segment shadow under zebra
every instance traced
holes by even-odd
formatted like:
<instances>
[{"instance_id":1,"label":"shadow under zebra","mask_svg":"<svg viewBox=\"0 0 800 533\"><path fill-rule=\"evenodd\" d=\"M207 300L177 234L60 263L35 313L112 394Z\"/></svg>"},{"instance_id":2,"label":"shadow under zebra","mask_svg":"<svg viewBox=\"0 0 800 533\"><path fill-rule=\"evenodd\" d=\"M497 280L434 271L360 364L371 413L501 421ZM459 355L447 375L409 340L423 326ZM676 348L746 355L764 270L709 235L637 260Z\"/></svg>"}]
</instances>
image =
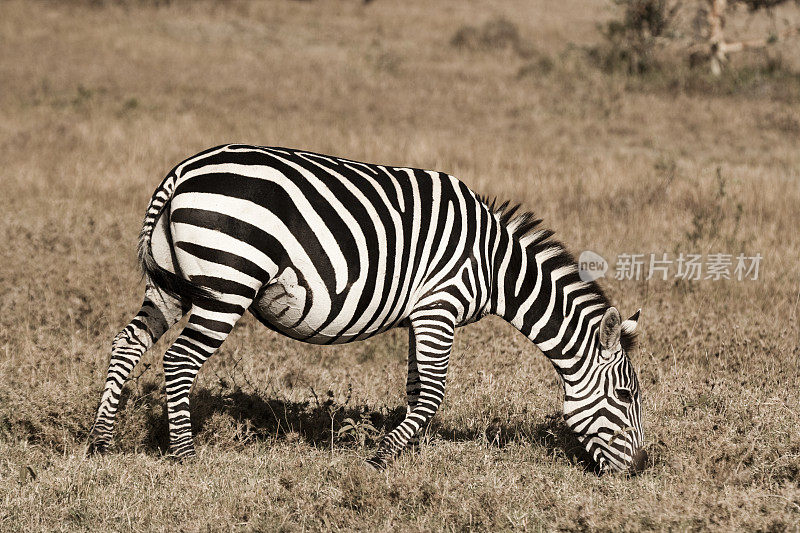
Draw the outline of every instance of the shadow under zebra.
<instances>
[{"instance_id":1,"label":"shadow under zebra","mask_svg":"<svg viewBox=\"0 0 800 533\"><path fill-rule=\"evenodd\" d=\"M199 443L216 444L240 448L257 441L292 441L300 439L316 448L329 449L332 443L337 447L376 446L383 435L398 425L405 416L405 406L376 408L372 406L356 404L329 396L302 401L273 397L239 389L225 390L200 386L194 389L191 396L193 433ZM503 448L510 444L517 444L542 447L548 456L560 457L588 472L594 471L595 465L582 446L562 420L560 414L552 414L537 422L502 421L496 418L487 424L462 427L436 416L420 437L431 446L438 440L453 442L477 442L489 447ZM126 386L121 401L114 447L123 452L140 452L167 455L169 448L164 389L154 382L144 384L132 390ZM342 433L341 428L350 426L352 421L361 428Z\"/></svg>"}]
</instances>

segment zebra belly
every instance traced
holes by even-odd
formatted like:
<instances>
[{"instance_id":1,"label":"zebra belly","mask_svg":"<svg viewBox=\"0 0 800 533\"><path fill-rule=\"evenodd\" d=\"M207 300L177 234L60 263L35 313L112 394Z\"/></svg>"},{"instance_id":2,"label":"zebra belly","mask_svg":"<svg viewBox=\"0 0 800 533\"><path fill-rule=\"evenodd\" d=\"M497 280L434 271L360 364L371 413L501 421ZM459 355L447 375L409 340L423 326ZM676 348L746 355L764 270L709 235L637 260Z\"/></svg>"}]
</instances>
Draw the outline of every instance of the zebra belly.
<instances>
[{"instance_id":1,"label":"zebra belly","mask_svg":"<svg viewBox=\"0 0 800 533\"><path fill-rule=\"evenodd\" d=\"M250 308L251 312L265 325L291 338L316 344L341 343L352 341L357 337L365 338L380 332L379 326L363 329L365 325L356 323L352 326L359 330L358 334L344 335L339 325L332 323L320 329L315 329L315 324L319 323L318 317L312 316L313 309L307 309L311 301L310 291L298 282L297 273L291 268L286 268L260 291Z\"/></svg>"}]
</instances>

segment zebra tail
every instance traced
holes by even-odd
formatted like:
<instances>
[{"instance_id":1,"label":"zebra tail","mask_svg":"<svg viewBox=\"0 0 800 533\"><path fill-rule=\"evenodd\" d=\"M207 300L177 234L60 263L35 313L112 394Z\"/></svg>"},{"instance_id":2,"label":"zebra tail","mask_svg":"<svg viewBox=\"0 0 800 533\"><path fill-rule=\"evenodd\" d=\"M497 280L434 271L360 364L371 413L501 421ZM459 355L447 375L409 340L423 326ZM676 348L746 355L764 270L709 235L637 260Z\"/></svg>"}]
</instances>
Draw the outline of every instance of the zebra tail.
<instances>
[{"instance_id":1,"label":"zebra tail","mask_svg":"<svg viewBox=\"0 0 800 533\"><path fill-rule=\"evenodd\" d=\"M138 246L138 261L143 275L154 285L168 294L182 301L193 301L200 298L212 298L215 294L211 290L166 269L157 264L152 252L152 236L159 219L171 200L175 189L177 178L174 174L170 174L155 191L150 201L139 237ZM169 233L169 222L165 226ZM173 261L176 268L177 264Z\"/></svg>"}]
</instances>

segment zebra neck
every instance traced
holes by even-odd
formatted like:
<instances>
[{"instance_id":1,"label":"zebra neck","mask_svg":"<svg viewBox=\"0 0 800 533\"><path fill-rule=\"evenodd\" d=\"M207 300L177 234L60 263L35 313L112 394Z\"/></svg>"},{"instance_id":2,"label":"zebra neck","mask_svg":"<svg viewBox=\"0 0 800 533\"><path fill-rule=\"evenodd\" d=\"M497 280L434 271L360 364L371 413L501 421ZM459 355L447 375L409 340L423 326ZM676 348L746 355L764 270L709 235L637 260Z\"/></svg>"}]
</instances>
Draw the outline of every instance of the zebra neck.
<instances>
[{"instance_id":1,"label":"zebra neck","mask_svg":"<svg viewBox=\"0 0 800 533\"><path fill-rule=\"evenodd\" d=\"M496 274L496 285L495 312L513 325L535 343L552 362L560 374L571 373L584 360L584 354L590 353L596 338L595 332L604 311L609 307L609 303L598 286L593 282L585 282L580 279L576 262L560 243L553 241L536 241L526 244L526 238L512 238L509 243L510 253L498 262L499 270Z\"/></svg>"}]
</instances>

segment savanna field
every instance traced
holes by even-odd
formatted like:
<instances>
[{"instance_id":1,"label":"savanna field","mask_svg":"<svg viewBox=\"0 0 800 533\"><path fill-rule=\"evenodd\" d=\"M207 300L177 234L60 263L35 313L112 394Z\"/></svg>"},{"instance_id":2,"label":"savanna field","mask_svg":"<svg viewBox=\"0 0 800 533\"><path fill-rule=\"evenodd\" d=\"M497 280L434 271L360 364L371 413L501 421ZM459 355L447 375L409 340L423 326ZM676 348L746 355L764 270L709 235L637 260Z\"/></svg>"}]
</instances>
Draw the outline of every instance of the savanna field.
<instances>
[{"instance_id":1,"label":"savanna field","mask_svg":"<svg viewBox=\"0 0 800 533\"><path fill-rule=\"evenodd\" d=\"M611 4L574 1L443 2L329 1L16 2L0 2L0 531L604 530L720 530L797 531L800 523L800 82L797 49L780 43L781 65L761 70L762 57L745 54L718 80L679 66L640 76L598 66L599 23L615 15ZM603 286L625 318L642 307L640 347L632 356L643 390L644 428L652 465L640 476L597 475L561 419L562 389L549 361L509 324L492 317L457 331L444 404L424 436L420 453L406 453L380 474L362 467L379 440L404 417L407 332L395 330L361 343L331 347L306 345L278 336L247 315L201 372L191 395L198 457L180 464L169 459L162 353L177 334L175 328L144 356L125 391L111 453L86 458L86 442L105 377L112 338L138 310L144 292L134 250L149 195L173 165L200 150L226 141L295 147L371 162L436 169L456 175L477 192L510 200L536 212L574 253L592 249L612 263ZM690 280L670 279L614 279L614 259L621 254L762 254L757 280Z\"/></svg>"}]
</instances>

